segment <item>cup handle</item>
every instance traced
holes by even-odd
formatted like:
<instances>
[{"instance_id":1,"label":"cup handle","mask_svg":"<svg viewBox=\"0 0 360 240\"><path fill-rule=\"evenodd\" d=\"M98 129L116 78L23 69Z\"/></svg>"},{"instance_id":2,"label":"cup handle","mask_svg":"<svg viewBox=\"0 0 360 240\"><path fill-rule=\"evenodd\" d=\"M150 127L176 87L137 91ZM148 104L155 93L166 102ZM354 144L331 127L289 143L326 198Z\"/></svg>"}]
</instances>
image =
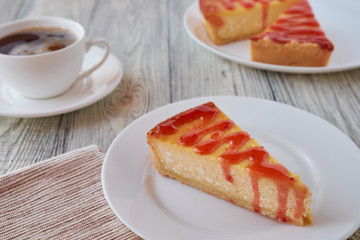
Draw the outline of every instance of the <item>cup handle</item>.
<instances>
[{"instance_id":1,"label":"cup handle","mask_svg":"<svg viewBox=\"0 0 360 240\"><path fill-rule=\"evenodd\" d=\"M110 47L108 43L105 39L101 38L97 38L89 41L86 43L86 47L85 51L88 52L92 46L99 44L99 45L103 45L105 48L105 52L103 56L100 61L89 69L82 73L78 76L78 80L84 79L85 78L92 74L92 73L102 65L109 55L110 51Z\"/></svg>"}]
</instances>

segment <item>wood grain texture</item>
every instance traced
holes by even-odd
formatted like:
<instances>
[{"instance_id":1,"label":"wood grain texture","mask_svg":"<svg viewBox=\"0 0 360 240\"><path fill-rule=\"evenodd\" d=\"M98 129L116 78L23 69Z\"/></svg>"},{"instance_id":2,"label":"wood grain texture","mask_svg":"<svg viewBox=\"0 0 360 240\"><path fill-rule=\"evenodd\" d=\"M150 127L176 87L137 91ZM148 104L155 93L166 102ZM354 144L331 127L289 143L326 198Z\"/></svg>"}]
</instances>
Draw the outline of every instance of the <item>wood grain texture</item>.
<instances>
[{"instance_id":1,"label":"wood grain texture","mask_svg":"<svg viewBox=\"0 0 360 240\"><path fill-rule=\"evenodd\" d=\"M291 105L315 114L336 126L360 146L360 69L336 73L322 74L295 74L266 71L240 65L222 58L204 49L188 36L183 26L183 14L193 0L80 0L49 1L45 0L0 0L0 24L22 18L34 16L58 16L70 18L80 22L86 30L88 38L103 37L109 41L112 53L120 59L124 67L124 76L122 81L114 91L103 99L85 108L69 113L51 117L27 119L4 117L0 117L0 175L63 153L93 144L97 145L105 151L119 132L135 119L156 108L170 103L200 96L231 95L246 96L267 99ZM360 239L359 232L349 239Z\"/></svg>"}]
</instances>

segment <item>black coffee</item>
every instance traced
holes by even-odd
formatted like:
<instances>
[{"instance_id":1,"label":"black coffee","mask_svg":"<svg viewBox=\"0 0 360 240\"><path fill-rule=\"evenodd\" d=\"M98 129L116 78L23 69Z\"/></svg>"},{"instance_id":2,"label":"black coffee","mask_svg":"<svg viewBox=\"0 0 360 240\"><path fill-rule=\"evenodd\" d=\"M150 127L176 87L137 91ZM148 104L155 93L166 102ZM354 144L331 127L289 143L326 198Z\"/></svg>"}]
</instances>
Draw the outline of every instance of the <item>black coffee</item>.
<instances>
[{"instance_id":1,"label":"black coffee","mask_svg":"<svg viewBox=\"0 0 360 240\"><path fill-rule=\"evenodd\" d=\"M76 41L76 36L67 29L55 28L33 28L29 29L25 29L6 36L0 39L0 54L15 55L32 55L44 53L58 50L66 47Z\"/></svg>"}]
</instances>

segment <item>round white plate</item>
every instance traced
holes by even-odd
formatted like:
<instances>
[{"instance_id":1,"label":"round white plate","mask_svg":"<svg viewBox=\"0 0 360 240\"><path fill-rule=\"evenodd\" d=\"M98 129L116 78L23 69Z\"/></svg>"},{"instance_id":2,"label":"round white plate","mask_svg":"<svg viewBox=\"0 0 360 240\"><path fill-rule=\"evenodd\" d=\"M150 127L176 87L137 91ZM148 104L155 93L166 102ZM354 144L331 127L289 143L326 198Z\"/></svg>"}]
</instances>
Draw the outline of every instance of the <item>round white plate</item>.
<instances>
[{"instance_id":1,"label":"round white plate","mask_svg":"<svg viewBox=\"0 0 360 240\"><path fill-rule=\"evenodd\" d=\"M43 99L35 99L27 98L21 95L16 91L0 80L0 116L19 117L26 118L51 116L70 112L85 107L101 99L110 93L121 81L123 74L122 64L117 57L110 53L110 55L101 67L94 72L87 78L77 83L73 87L63 94L53 98ZM82 69L87 69L97 63L103 54L104 49L94 46L90 50L85 56Z\"/></svg>"},{"instance_id":2,"label":"round white plate","mask_svg":"<svg viewBox=\"0 0 360 240\"><path fill-rule=\"evenodd\" d=\"M360 19L359 18L360 1L356 0L345 0L341 1L335 0L309 0L317 19L324 30L327 36L333 43L335 48L329 62L328 66L324 67L295 67L275 65L256 62L252 61L250 57L250 53L249 40L245 40L219 46L212 43L208 37L202 24L201 13L197 1L190 6L186 12L184 18L184 22L185 28L190 36L199 44L212 52L230 60L249 66L261 69L283 72L308 73L320 73L347 70L360 67L360 48L357 47L360 40L360 33L358 25Z\"/></svg>"},{"instance_id":3,"label":"round white plate","mask_svg":"<svg viewBox=\"0 0 360 240\"><path fill-rule=\"evenodd\" d=\"M155 110L134 121L119 134L108 149L102 168L102 180L105 196L110 206L122 222L139 235L149 240L186 239L208 240L263 239L328 239L343 239L355 232L360 223L360 194L358 190L360 181L360 152L358 147L341 131L326 121L312 114L287 105L266 100L242 97L223 96L192 99L168 105ZM226 114L241 127L255 138L275 157L293 172L301 175L304 182L313 193L312 209L314 220L313 226L297 227L277 222L184 185L176 181L159 175L153 167L149 148L146 141L146 133L158 123L180 112L211 100Z\"/></svg>"}]
</instances>

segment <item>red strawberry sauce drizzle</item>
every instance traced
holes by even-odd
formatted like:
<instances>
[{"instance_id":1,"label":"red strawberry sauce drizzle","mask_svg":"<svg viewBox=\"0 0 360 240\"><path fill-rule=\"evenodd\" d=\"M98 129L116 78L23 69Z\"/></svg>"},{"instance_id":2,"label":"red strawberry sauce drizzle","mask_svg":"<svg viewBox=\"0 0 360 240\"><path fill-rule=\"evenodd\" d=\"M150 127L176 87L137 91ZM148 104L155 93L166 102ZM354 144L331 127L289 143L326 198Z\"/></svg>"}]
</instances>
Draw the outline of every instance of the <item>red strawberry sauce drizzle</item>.
<instances>
[{"instance_id":1,"label":"red strawberry sauce drizzle","mask_svg":"<svg viewBox=\"0 0 360 240\"><path fill-rule=\"evenodd\" d=\"M325 33L321 30L318 22L315 18L312 10L307 0L302 0L293 5L289 10L285 11L285 15L283 15L273 24L269 28L269 30L255 36L251 37L251 41L256 41L265 37L268 37L272 40L279 43L288 43L294 40L300 43L315 43L319 45L322 49L326 49L330 51L334 49L333 45L325 35Z\"/></svg>"},{"instance_id":2,"label":"red strawberry sauce drizzle","mask_svg":"<svg viewBox=\"0 0 360 240\"><path fill-rule=\"evenodd\" d=\"M232 133L224 136L225 132L232 128L235 124L230 120L214 121L219 112L214 103L209 102L176 115L159 124L152 129L152 135L156 136L163 135L171 135L177 132L178 128L183 125L200 119L200 123L179 138L178 143L183 146L192 147L195 153L203 155L211 154L224 144L229 144L229 146L218 158L221 164L224 173L224 177L230 182L234 184L234 180L230 171L231 166L242 162L248 159L249 163L246 168L250 176L254 194L253 205L253 210L258 213L261 212L260 201L260 194L258 186L258 182L262 177L270 179L276 184L278 192L278 204L277 219L280 221L290 221L286 215L288 193L291 188L295 191L296 205L294 217L298 219L305 213L304 200L307 194L307 188L303 186L295 186L295 179L289 175L288 170L280 164L268 162L269 154L263 147L251 147L244 150L239 150L250 138L249 134L243 131ZM211 134L209 139L202 141L202 139L206 134Z\"/></svg>"}]
</instances>

